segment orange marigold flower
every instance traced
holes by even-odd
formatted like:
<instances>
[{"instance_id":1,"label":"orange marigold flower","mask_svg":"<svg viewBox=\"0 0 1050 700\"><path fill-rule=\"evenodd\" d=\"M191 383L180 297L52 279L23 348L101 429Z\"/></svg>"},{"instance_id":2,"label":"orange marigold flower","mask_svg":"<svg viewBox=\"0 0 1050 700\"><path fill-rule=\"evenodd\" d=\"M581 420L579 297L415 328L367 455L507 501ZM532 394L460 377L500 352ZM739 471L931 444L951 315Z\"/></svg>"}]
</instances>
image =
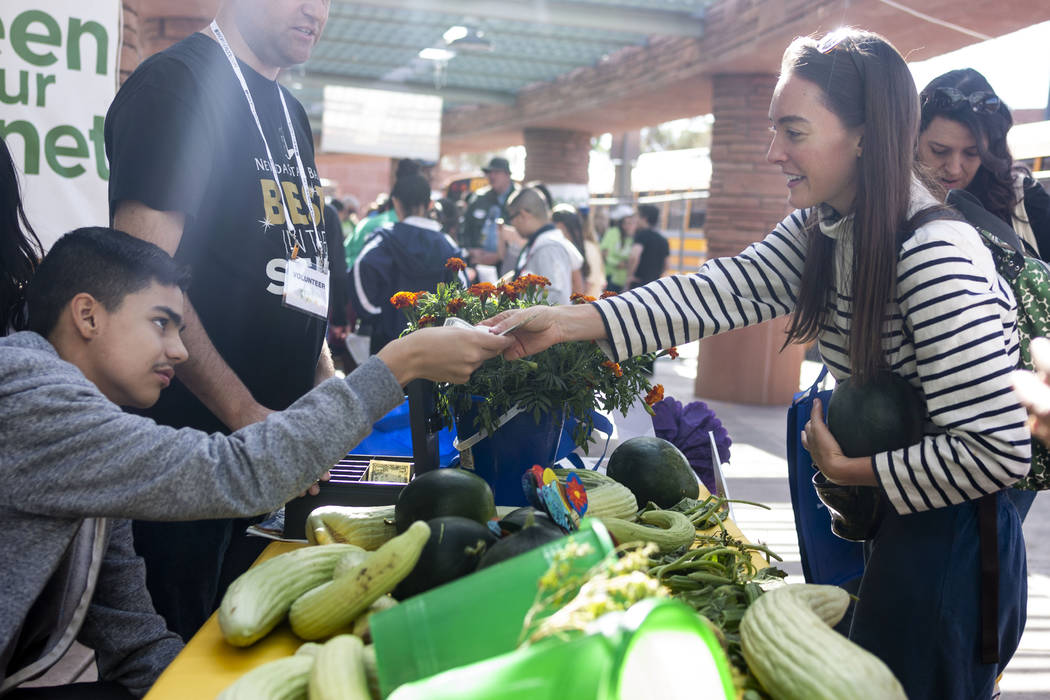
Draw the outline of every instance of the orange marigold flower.
<instances>
[{"instance_id":1,"label":"orange marigold flower","mask_svg":"<svg viewBox=\"0 0 1050 700\"><path fill-rule=\"evenodd\" d=\"M610 370L614 376L618 378L623 376L622 370L619 364L611 361L602 362L602 366Z\"/></svg>"},{"instance_id":2,"label":"orange marigold flower","mask_svg":"<svg viewBox=\"0 0 1050 700\"><path fill-rule=\"evenodd\" d=\"M418 326L421 328L435 323L438 317L431 315L424 315L419 319Z\"/></svg>"},{"instance_id":3,"label":"orange marigold flower","mask_svg":"<svg viewBox=\"0 0 1050 700\"><path fill-rule=\"evenodd\" d=\"M456 257L450 257L445 264L445 268L458 272L463 271L466 267L465 261L460 258Z\"/></svg>"},{"instance_id":4,"label":"orange marigold flower","mask_svg":"<svg viewBox=\"0 0 1050 700\"><path fill-rule=\"evenodd\" d=\"M461 308L466 304L466 300L459 298L452 298L446 306L446 310L448 313L453 315L458 313Z\"/></svg>"},{"instance_id":5,"label":"orange marigold flower","mask_svg":"<svg viewBox=\"0 0 1050 700\"><path fill-rule=\"evenodd\" d=\"M677 359L679 356L676 346L672 346L667 352L668 356L672 359Z\"/></svg>"},{"instance_id":6,"label":"orange marigold flower","mask_svg":"<svg viewBox=\"0 0 1050 700\"><path fill-rule=\"evenodd\" d=\"M594 301L597 299L595 297L587 295L580 293L575 293L570 296L570 301L574 304L580 304L589 303Z\"/></svg>"},{"instance_id":7,"label":"orange marigold flower","mask_svg":"<svg viewBox=\"0 0 1050 700\"><path fill-rule=\"evenodd\" d=\"M660 384L656 384L648 392L644 400L647 405L651 406L664 399L664 387Z\"/></svg>"},{"instance_id":8,"label":"orange marigold flower","mask_svg":"<svg viewBox=\"0 0 1050 700\"><path fill-rule=\"evenodd\" d=\"M418 297L417 293L401 291L395 294L390 298L390 302L394 307L396 309L402 309L410 307L415 307L417 303Z\"/></svg>"},{"instance_id":9,"label":"orange marigold flower","mask_svg":"<svg viewBox=\"0 0 1050 700\"><path fill-rule=\"evenodd\" d=\"M506 283L498 286L497 291L508 299L511 300L516 300L521 290L514 283Z\"/></svg>"},{"instance_id":10,"label":"orange marigold flower","mask_svg":"<svg viewBox=\"0 0 1050 700\"><path fill-rule=\"evenodd\" d=\"M496 292L496 287L491 283L487 282L475 283L469 288L468 293L479 298L484 302L485 300Z\"/></svg>"},{"instance_id":11,"label":"orange marigold flower","mask_svg":"<svg viewBox=\"0 0 1050 700\"><path fill-rule=\"evenodd\" d=\"M603 292L600 296L601 299L605 299L619 295L614 291L608 290Z\"/></svg>"},{"instance_id":12,"label":"orange marigold flower","mask_svg":"<svg viewBox=\"0 0 1050 700\"><path fill-rule=\"evenodd\" d=\"M550 286L552 282L547 278L539 275L531 274L526 274L519 277L524 286L530 286L543 287Z\"/></svg>"}]
</instances>

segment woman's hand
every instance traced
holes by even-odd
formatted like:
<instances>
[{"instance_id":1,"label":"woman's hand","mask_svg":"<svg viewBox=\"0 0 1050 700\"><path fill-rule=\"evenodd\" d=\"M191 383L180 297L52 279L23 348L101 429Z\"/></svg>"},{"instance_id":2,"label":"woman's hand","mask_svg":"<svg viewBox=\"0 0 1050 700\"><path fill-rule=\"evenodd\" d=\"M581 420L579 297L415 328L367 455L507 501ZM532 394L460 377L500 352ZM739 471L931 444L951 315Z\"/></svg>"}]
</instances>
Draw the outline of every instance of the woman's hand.
<instances>
[{"instance_id":1,"label":"woman's hand","mask_svg":"<svg viewBox=\"0 0 1050 700\"><path fill-rule=\"evenodd\" d=\"M841 448L824 421L822 403L820 399L814 399L810 420L806 424L801 436L803 446L809 451L815 466L830 482L841 485L859 485L874 486L878 485L871 462L870 457L851 458L844 455Z\"/></svg>"},{"instance_id":2,"label":"woman's hand","mask_svg":"<svg viewBox=\"0 0 1050 700\"><path fill-rule=\"evenodd\" d=\"M483 321L479 325L491 327L493 333L508 338L511 345L503 352L505 359L512 360L537 353L566 339L562 326L562 310L570 307L537 306L524 309L506 311Z\"/></svg>"},{"instance_id":3,"label":"woman's hand","mask_svg":"<svg viewBox=\"0 0 1050 700\"><path fill-rule=\"evenodd\" d=\"M1050 381L1047 376L1050 371L1050 340L1043 338L1033 338L1030 347L1032 359L1036 372L1017 370L1013 372L1012 378L1015 394L1022 405L1028 410L1029 416L1028 424L1033 437L1050 447Z\"/></svg>"},{"instance_id":4,"label":"woman's hand","mask_svg":"<svg viewBox=\"0 0 1050 700\"><path fill-rule=\"evenodd\" d=\"M550 307L541 305L519 310L509 310L484 321L479 325L490 326L495 334L505 334L514 342L503 354L505 359L512 360L534 354L558 343L583 340L598 340L606 337L605 327L600 314L593 304L576 304Z\"/></svg>"}]
</instances>

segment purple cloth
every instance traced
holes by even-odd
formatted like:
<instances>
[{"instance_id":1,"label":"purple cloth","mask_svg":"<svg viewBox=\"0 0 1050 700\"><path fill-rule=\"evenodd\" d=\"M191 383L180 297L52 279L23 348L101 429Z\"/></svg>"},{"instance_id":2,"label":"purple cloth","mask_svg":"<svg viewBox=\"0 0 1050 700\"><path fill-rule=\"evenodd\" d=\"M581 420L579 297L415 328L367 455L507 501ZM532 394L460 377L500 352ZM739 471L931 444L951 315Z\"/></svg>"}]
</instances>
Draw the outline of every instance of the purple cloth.
<instances>
[{"instance_id":1,"label":"purple cloth","mask_svg":"<svg viewBox=\"0 0 1050 700\"><path fill-rule=\"evenodd\" d=\"M714 432L719 461L724 465L729 461L731 440L726 429L708 406L697 400L683 407L682 403L672 397L667 397L653 405L654 414L653 421L655 435L672 443L682 451L704 485L713 494L716 490L710 437L709 433Z\"/></svg>"}]
</instances>

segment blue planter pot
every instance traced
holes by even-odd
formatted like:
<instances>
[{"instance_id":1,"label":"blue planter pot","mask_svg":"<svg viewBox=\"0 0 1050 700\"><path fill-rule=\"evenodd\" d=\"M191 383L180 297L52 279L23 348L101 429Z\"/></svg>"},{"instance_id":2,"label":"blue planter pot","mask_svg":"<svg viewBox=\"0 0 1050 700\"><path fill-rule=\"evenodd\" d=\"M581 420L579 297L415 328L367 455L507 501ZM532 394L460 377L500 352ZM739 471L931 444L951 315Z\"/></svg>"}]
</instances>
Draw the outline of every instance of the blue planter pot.
<instances>
[{"instance_id":1,"label":"blue planter pot","mask_svg":"<svg viewBox=\"0 0 1050 700\"><path fill-rule=\"evenodd\" d=\"M571 435L577 421L571 416L564 420L562 411L558 411L542 416L538 425L530 413L520 413L496 430L495 434L483 438L470 448L473 456L473 471L489 483L497 505L514 506L528 505L522 486L522 474L536 464L546 468L568 455L575 447ZM477 412L473 408L457 418L457 432L460 441L465 441L479 431L475 426ZM475 404L485 399L475 396Z\"/></svg>"}]
</instances>

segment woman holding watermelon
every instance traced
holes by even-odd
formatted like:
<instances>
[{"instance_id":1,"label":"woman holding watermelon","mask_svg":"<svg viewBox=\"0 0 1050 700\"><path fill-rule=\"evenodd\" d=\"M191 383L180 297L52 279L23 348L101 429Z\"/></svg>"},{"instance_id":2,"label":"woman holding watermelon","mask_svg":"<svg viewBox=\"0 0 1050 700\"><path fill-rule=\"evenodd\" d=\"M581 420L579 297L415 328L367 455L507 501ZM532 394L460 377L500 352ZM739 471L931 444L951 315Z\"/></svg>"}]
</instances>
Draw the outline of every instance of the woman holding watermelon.
<instances>
[{"instance_id":1,"label":"woman holding watermelon","mask_svg":"<svg viewBox=\"0 0 1050 700\"><path fill-rule=\"evenodd\" d=\"M996 678L1015 651L1025 622L1026 566L1020 520L1002 491L1029 471L1030 441L1024 410L1011 391L1010 372L1017 365L1016 303L976 231L964 222L916 215L939 204L912 174L920 108L913 79L901 55L880 36L856 30L838 30L820 41L800 37L787 49L770 108L773 135L767 159L782 168L795 210L768 235L736 256L708 261L697 274L667 277L621 295L586 305L529 311L529 320L512 332L517 342L504 356L517 358L566 340L601 339L616 360L792 314L786 342L817 341L823 360L837 380L849 377L862 384L886 369L902 377L924 397L928 420L922 440L906 448L857 458L845 457L815 408L803 439L820 470L833 483L878 487L890 505L871 546L849 637L887 663L912 698L991 698ZM995 527L1000 574L998 596L990 597L996 623L982 636L978 505L983 497ZM519 320L513 312L492 320L496 331L507 330Z\"/></svg>"}]
</instances>

